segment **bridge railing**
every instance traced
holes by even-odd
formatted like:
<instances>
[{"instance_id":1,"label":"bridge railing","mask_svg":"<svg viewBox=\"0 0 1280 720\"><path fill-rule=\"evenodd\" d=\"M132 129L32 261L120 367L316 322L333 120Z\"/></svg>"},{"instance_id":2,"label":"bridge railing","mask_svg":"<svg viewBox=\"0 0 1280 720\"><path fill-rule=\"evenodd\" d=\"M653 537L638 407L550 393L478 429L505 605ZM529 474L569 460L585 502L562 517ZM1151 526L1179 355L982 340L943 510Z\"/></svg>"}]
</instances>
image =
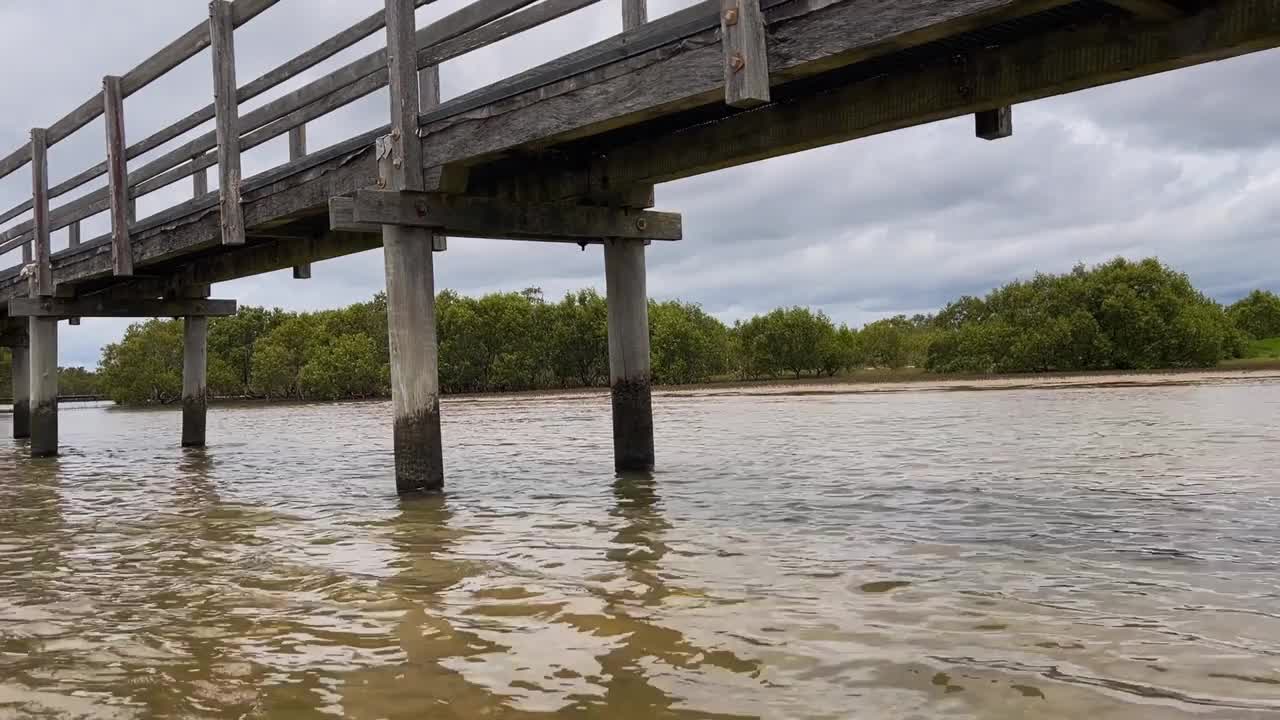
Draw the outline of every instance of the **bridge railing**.
<instances>
[{"instance_id":1,"label":"bridge railing","mask_svg":"<svg viewBox=\"0 0 1280 720\"><path fill-rule=\"evenodd\" d=\"M196 26L125 74L105 77L102 91L47 128L32 130L32 141L0 159L0 179L30 165L34 187L30 198L0 214L0 227L30 211L33 217L0 233L0 256L22 247L24 267L34 264L33 289L37 295L53 294L50 270L50 233L68 227L68 247L80 246L80 222L104 212L110 212L111 232L103 238L111 242L114 274L121 277L133 275L129 230L136 221L136 199L193 177L193 201L221 202L224 245L245 242L239 195L241 153L282 135L290 134L290 163L305 155L305 125L388 85L386 49L371 53L241 115L238 106L284 83L385 28L384 11L377 12L242 86L236 85L233 32L279 2L275 0L214 0L210 5L210 21ZM591 5L600 0L478 0L417 30L417 67L424 70ZM215 85L214 102L128 146L123 101L207 48L212 48ZM51 187L47 175L47 149L105 114L107 129L105 160ZM127 164L212 120L217 127L130 171ZM107 185L50 210L49 202L105 175ZM630 23L637 6L643 15L644 0L623 0L625 22ZM219 169L218 193L208 193L206 172L211 166ZM299 266L294 274L305 278L310 269ZM413 0L417 8L435 0Z\"/></svg>"}]
</instances>

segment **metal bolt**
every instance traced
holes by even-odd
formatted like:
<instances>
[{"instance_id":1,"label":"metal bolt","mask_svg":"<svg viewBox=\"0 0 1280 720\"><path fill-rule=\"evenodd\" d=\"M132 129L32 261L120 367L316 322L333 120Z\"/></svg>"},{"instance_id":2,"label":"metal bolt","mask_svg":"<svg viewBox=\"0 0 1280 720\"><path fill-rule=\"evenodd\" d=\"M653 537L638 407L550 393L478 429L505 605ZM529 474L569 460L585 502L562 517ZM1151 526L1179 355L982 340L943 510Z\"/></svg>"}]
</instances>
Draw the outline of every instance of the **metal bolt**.
<instances>
[{"instance_id":1,"label":"metal bolt","mask_svg":"<svg viewBox=\"0 0 1280 720\"><path fill-rule=\"evenodd\" d=\"M398 169L402 167L403 163L400 158L395 158L393 161L393 167Z\"/></svg>"},{"instance_id":2,"label":"metal bolt","mask_svg":"<svg viewBox=\"0 0 1280 720\"><path fill-rule=\"evenodd\" d=\"M385 188L386 186L386 180L383 178L378 178L377 182L377 186L381 188Z\"/></svg>"},{"instance_id":3,"label":"metal bolt","mask_svg":"<svg viewBox=\"0 0 1280 720\"><path fill-rule=\"evenodd\" d=\"M392 140L397 140L401 137L401 133L398 128L394 128L391 133Z\"/></svg>"},{"instance_id":4,"label":"metal bolt","mask_svg":"<svg viewBox=\"0 0 1280 720\"><path fill-rule=\"evenodd\" d=\"M746 63L741 54L735 52L731 57L729 63L730 66L734 72L739 72L744 68Z\"/></svg>"},{"instance_id":5,"label":"metal bolt","mask_svg":"<svg viewBox=\"0 0 1280 720\"><path fill-rule=\"evenodd\" d=\"M637 218L635 225L638 231L643 231L647 229L647 221L643 218Z\"/></svg>"},{"instance_id":6,"label":"metal bolt","mask_svg":"<svg viewBox=\"0 0 1280 720\"><path fill-rule=\"evenodd\" d=\"M738 20L738 10L735 8L730 8L724 12L723 19L726 26L732 26L736 24Z\"/></svg>"}]
</instances>

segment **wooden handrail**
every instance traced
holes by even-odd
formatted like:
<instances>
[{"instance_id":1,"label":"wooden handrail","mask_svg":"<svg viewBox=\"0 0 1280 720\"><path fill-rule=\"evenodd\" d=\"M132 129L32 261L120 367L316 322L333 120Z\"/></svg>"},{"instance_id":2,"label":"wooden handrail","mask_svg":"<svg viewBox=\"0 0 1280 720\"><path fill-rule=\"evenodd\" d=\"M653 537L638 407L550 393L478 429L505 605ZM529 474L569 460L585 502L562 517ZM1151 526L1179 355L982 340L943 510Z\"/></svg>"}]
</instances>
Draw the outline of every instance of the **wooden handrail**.
<instances>
[{"instance_id":1,"label":"wooden handrail","mask_svg":"<svg viewBox=\"0 0 1280 720\"><path fill-rule=\"evenodd\" d=\"M479 0L416 31L417 68L436 65L591 5L600 0L545 0L535 5L535 0ZM387 86L386 49L365 56L239 117L238 135L242 151L255 147ZM208 131L129 173L126 182L133 200L216 165L217 133ZM386 26L384 15L380 11L236 90L237 101L250 99L310 68ZM99 188L50 212L50 230L66 227L110 209L110 188ZM126 149L128 159L147 152L214 117L212 104ZM161 68L192 47L194 29L143 63L153 70ZM30 242L31 220L0 233L0 255ZM108 165L104 162L50 189L50 197L57 197L105 173ZM233 13L238 26L279 0L235 0ZM30 200L0 215L0 224L30 209ZM192 55L208 46L208 24L200 26L205 38ZM121 79L124 95L146 85L124 86L128 75ZM415 8L435 0L415 0ZM133 74L134 84L147 75ZM185 57L164 69L171 69Z\"/></svg>"}]
</instances>

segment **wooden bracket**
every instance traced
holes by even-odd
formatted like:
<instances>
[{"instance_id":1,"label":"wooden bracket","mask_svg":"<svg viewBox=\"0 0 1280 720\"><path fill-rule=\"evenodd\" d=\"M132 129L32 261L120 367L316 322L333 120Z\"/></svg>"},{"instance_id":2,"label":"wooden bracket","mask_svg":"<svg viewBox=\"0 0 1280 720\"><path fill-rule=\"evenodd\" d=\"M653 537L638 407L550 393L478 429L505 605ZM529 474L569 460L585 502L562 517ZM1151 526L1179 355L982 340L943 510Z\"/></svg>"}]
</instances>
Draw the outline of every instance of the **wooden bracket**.
<instances>
[{"instance_id":1,"label":"wooden bracket","mask_svg":"<svg viewBox=\"0 0 1280 720\"><path fill-rule=\"evenodd\" d=\"M360 190L355 198L339 197L330 199L330 217L332 230L355 232L380 232L382 224L432 228L451 235L500 239L565 241L569 242L596 241L608 237L676 241L682 238L682 223L680 214L553 203L534 203L522 204L491 198L431 193Z\"/></svg>"},{"instance_id":2,"label":"wooden bracket","mask_svg":"<svg viewBox=\"0 0 1280 720\"><path fill-rule=\"evenodd\" d=\"M996 140L1012 136L1013 132L1012 121L1012 106L1003 106L994 109L975 112L975 128L976 136L989 141Z\"/></svg>"},{"instance_id":3,"label":"wooden bracket","mask_svg":"<svg viewBox=\"0 0 1280 720\"><path fill-rule=\"evenodd\" d=\"M102 317L128 318L135 317L193 317L227 316L236 314L237 304L235 300L219 299L136 299L114 300L98 297L71 299L47 298L15 298L8 301L8 313L10 317L42 317L47 318Z\"/></svg>"},{"instance_id":4,"label":"wooden bracket","mask_svg":"<svg viewBox=\"0 0 1280 720\"><path fill-rule=\"evenodd\" d=\"M725 66L725 101L730 107L749 108L770 102L769 74L764 19L759 7L759 0L721 0L721 14L720 23Z\"/></svg>"}]
</instances>

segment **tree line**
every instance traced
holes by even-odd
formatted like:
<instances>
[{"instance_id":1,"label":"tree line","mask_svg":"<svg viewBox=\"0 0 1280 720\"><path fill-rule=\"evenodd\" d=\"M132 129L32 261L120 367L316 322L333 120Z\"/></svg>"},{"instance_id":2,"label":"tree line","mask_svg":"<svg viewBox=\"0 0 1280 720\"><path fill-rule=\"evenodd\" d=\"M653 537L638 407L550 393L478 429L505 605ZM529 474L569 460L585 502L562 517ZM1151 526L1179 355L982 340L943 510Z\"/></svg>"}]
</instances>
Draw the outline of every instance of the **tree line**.
<instances>
[{"instance_id":1,"label":"tree line","mask_svg":"<svg viewBox=\"0 0 1280 720\"><path fill-rule=\"evenodd\" d=\"M1243 354L1249 340L1280 336L1280 296L1257 290L1226 309L1196 290L1186 276L1152 259L1115 261L1010 283L982 297L963 296L934 314L890 317L853 329L807 307L785 307L728 326L692 303L649 301L653 381L669 385L698 383L720 378L762 379L833 376L865 368L919 368L936 373L1000 373L1205 367ZM593 290L574 291L554 302L535 288L470 298L447 290L437 296L440 384L446 394L602 386L609 382L606 299ZM297 313L254 307L209 322L208 386L212 396L320 400L384 397L389 394L389 358L385 295L337 310ZM63 393L102 394L127 404L167 404L181 399L182 321L152 320L130 325L121 341L105 346L97 373L63 368ZM0 354L0 383L8 384L7 354Z\"/></svg>"}]
</instances>

